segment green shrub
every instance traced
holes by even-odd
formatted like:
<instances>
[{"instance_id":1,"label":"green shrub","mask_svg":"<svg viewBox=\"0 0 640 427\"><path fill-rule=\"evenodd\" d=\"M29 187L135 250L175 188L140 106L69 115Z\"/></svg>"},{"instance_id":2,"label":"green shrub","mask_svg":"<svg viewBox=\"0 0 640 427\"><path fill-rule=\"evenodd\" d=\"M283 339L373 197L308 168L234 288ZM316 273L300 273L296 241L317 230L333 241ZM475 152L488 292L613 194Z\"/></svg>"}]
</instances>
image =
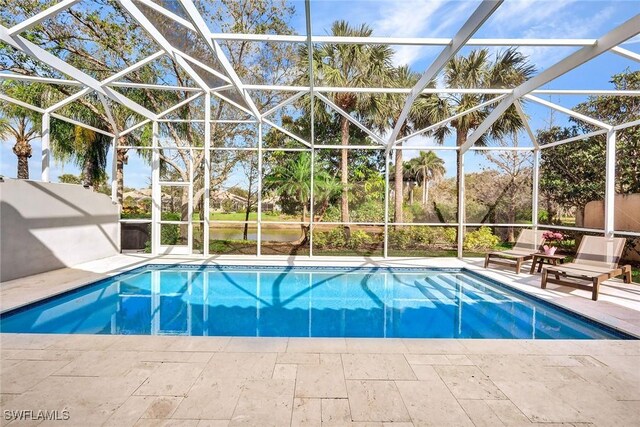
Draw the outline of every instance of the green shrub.
<instances>
[{"instance_id":1,"label":"green shrub","mask_svg":"<svg viewBox=\"0 0 640 427\"><path fill-rule=\"evenodd\" d=\"M180 244L180 240L181 234L180 228L181 226L177 224L162 224L160 228L160 245L175 245ZM181 214L177 212L161 212L161 220L166 221L181 221Z\"/></svg>"},{"instance_id":2,"label":"green shrub","mask_svg":"<svg viewBox=\"0 0 640 427\"><path fill-rule=\"evenodd\" d=\"M342 248L346 246L346 240L345 242L344 232L342 228L335 228L328 232L324 232L314 231L313 238L313 243L314 247L321 248Z\"/></svg>"},{"instance_id":3,"label":"green shrub","mask_svg":"<svg viewBox=\"0 0 640 427\"><path fill-rule=\"evenodd\" d=\"M549 214L547 210L541 209L540 209L538 213L538 219L539 223L546 224L550 223L549 222Z\"/></svg>"},{"instance_id":4,"label":"green shrub","mask_svg":"<svg viewBox=\"0 0 640 427\"><path fill-rule=\"evenodd\" d=\"M181 219L181 214L178 212L162 212L161 215L161 220L166 221L180 221Z\"/></svg>"},{"instance_id":5,"label":"green shrub","mask_svg":"<svg viewBox=\"0 0 640 427\"><path fill-rule=\"evenodd\" d=\"M341 214L340 207L334 205L330 205L327 209L324 215L323 220L323 221L328 222L340 222L341 218Z\"/></svg>"},{"instance_id":6,"label":"green shrub","mask_svg":"<svg viewBox=\"0 0 640 427\"><path fill-rule=\"evenodd\" d=\"M409 207L413 205L405 205L405 209L403 211L403 215L402 222L409 223L416 222L417 220L412 209ZM390 212L389 215L390 218L393 218L393 212Z\"/></svg>"},{"instance_id":7,"label":"green shrub","mask_svg":"<svg viewBox=\"0 0 640 427\"><path fill-rule=\"evenodd\" d=\"M333 229L327 233L327 241L328 247L337 248L342 248L346 246L346 242L343 229L340 227Z\"/></svg>"},{"instance_id":8,"label":"green shrub","mask_svg":"<svg viewBox=\"0 0 640 427\"><path fill-rule=\"evenodd\" d=\"M445 227L447 228L442 228L443 232L444 241L449 244L455 244L457 241L457 231L455 227Z\"/></svg>"},{"instance_id":9,"label":"green shrub","mask_svg":"<svg viewBox=\"0 0 640 427\"><path fill-rule=\"evenodd\" d=\"M410 231L406 228L399 228L395 229L389 228L388 233L388 237L389 245L396 249L406 249L410 246L411 242L411 235Z\"/></svg>"},{"instance_id":10,"label":"green shrub","mask_svg":"<svg viewBox=\"0 0 640 427\"><path fill-rule=\"evenodd\" d=\"M174 245L178 244L180 237L180 226L176 224L161 224L161 230L160 245Z\"/></svg>"},{"instance_id":11,"label":"green shrub","mask_svg":"<svg viewBox=\"0 0 640 427\"><path fill-rule=\"evenodd\" d=\"M356 230L351 233L351 236L348 245L351 249L357 249L365 245L369 245L373 243L373 239L371 235L361 230Z\"/></svg>"},{"instance_id":12,"label":"green shrub","mask_svg":"<svg viewBox=\"0 0 640 427\"><path fill-rule=\"evenodd\" d=\"M496 236L492 233L490 228L486 227L481 227L477 230L466 234L464 239L463 248L465 250L475 251L482 250L486 250L494 248L500 242L500 238Z\"/></svg>"},{"instance_id":13,"label":"green shrub","mask_svg":"<svg viewBox=\"0 0 640 427\"><path fill-rule=\"evenodd\" d=\"M320 249L327 247L328 240L327 239L327 233L323 232L314 232L313 235L313 246Z\"/></svg>"},{"instance_id":14,"label":"green shrub","mask_svg":"<svg viewBox=\"0 0 640 427\"><path fill-rule=\"evenodd\" d=\"M430 245L436 242L436 234L435 230L430 227L420 226L413 226L409 228L410 237L413 242L422 245Z\"/></svg>"},{"instance_id":15,"label":"green shrub","mask_svg":"<svg viewBox=\"0 0 640 427\"><path fill-rule=\"evenodd\" d=\"M389 245L395 249L422 248L435 245L453 245L456 241L456 229L452 227L411 226L395 229L389 228Z\"/></svg>"}]
</instances>

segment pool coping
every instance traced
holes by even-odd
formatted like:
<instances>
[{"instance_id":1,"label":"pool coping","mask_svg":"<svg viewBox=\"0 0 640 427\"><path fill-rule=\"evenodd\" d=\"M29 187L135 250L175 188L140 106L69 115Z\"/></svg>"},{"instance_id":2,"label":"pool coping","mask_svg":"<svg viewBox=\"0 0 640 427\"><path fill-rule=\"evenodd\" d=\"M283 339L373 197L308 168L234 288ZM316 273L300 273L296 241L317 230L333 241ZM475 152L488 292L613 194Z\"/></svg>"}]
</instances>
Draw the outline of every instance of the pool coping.
<instances>
[{"instance_id":1,"label":"pool coping","mask_svg":"<svg viewBox=\"0 0 640 427\"><path fill-rule=\"evenodd\" d=\"M156 263L150 261L126 270L108 274L104 277L75 284L71 287L15 306L0 310L0 319L28 309L33 305L41 305L57 298L79 292L88 287L97 285L108 280L113 280L120 276L135 274L140 270L173 269L198 270L248 270L252 269L280 271L284 269L350 271L357 270L398 270L408 272L438 271L447 272L465 272L522 297L529 298L539 304L552 308L586 323L594 324L605 331L617 337L612 340L640 340L640 330L636 332L621 325L615 326L610 323L619 323L596 318L596 317L587 313L583 313L554 301L550 301L532 293L490 276L475 266L440 267L428 266L356 266L344 266L322 265L247 265L226 263L222 264L175 263ZM333 338L358 339L358 337L306 337L311 339ZM481 340L486 338L446 338L463 340L470 339L477 339ZM438 338L419 337L414 339L422 339L429 340ZM368 338L369 339L388 339L383 337ZM521 340L510 338L499 338L505 340ZM78 335L97 335L95 334L74 334ZM270 337L274 338L288 338L286 337Z\"/></svg>"}]
</instances>

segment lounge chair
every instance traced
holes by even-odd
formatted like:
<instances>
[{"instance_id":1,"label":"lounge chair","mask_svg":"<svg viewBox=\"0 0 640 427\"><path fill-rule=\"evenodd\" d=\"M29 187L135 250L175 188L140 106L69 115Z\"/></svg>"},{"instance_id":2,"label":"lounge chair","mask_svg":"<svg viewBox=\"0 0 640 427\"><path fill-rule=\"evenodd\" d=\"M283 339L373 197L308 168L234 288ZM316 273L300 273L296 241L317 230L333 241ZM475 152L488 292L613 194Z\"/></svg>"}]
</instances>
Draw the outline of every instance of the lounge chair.
<instances>
[{"instance_id":1,"label":"lounge chair","mask_svg":"<svg viewBox=\"0 0 640 427\"><path fill-rule=\"evenodd\" d=\"M631 265L618 266L625 243L625 238L611 238L591 236L584 236L578 249L574 262L561 265L544 267L541 282L541 288L545 289L548 283L563 285L592 291L592 300L597 301L600 284L604 281L624 274L624 283L631 283ZM590 281L591 285L583 284L565 280L567 277L579 280ZM548 276L555 275L554 279Z\"/></svg>"},{"instance_id":2,"label":"lounge chair","mask_svg":"<svg viewBox=\"0 0 640 427\"><path fill-rule=\"evenodd\" d=\"M512 249L487 253L485 257L484 267L487 268L490 263L496 264L509 267L515 267L516 274L520 273L521 266L524 261L532 259L534 254L540 252L541 248L544 243L543 235L544 231L536 231L528 229L523 229L520 234L516 243ZM497 258L501 260L493 259Z\"/></svg>"}]
</instances>

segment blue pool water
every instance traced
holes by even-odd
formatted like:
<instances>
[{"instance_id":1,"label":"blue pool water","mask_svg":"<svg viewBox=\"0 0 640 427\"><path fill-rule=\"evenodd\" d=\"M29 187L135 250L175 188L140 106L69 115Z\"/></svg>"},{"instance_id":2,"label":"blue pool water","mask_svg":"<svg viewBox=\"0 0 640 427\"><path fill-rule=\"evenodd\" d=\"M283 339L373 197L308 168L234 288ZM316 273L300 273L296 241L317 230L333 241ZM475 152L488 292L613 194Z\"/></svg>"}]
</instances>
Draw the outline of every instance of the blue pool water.
<instances>
[{"instance_id":1,"label":"blue pool water","mask_svg":"<svg viewBox=\"0 0 640 427\"><path fill-rule=\"evenodd\" d=\"M159 266L146 266L5 314L0 317L1 332L221 336L345 337L572 339L623 339L632 337L520 293L465 270L358 268L314 268Z\"/></svg>"}]
</instances>

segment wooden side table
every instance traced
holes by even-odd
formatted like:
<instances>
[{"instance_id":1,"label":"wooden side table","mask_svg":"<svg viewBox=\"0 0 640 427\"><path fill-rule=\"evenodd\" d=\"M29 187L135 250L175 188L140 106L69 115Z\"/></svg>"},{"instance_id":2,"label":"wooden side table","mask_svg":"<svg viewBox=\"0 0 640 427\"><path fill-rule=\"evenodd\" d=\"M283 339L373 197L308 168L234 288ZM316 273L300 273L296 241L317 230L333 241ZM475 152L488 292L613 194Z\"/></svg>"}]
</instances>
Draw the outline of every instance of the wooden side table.
<instances>
[{"instance_id":1,"label":"wooden side table","mask_svg":"<svg viewBox=\"0 0 640 427\"><path fill-rule=\"evenodd\" d=\"M556 265L564 263L565 255L551 255L540 252L542 253L537 253L533 255L532 266L531 264L530 274L534 274L536 266L538 266L537 271L539 273L541 272L543 264Z\"/></svg>"}]
</instances>

